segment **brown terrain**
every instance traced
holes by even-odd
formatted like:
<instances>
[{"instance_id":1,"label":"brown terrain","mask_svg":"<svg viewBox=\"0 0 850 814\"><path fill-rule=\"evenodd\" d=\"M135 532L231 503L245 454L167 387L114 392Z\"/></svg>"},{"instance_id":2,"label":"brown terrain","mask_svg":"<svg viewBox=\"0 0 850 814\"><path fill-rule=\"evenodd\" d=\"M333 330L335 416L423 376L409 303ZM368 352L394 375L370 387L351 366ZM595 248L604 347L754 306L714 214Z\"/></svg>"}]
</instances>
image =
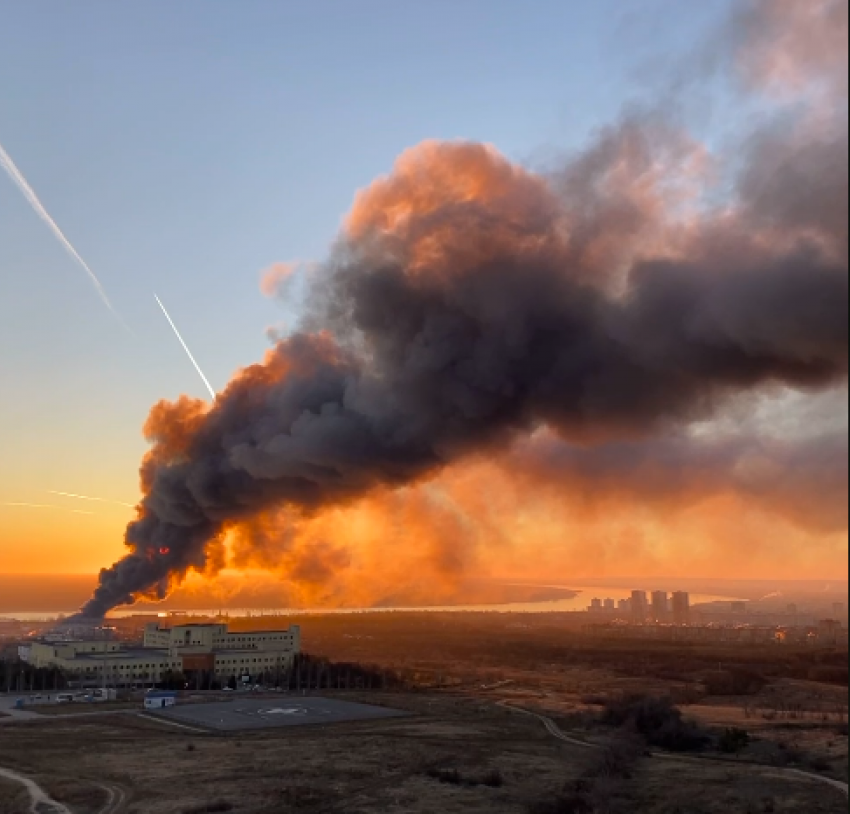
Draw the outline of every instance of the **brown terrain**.
<instances>
[{"instance_id":1,"label":"brown terrain","mask_svg":"<svg viewBox=\"0 0 850 814\"><path fill-rule=\"evenodd\" d=\"M594 640L559 615L382 613L231 620L233 629L303 625L305 649L322 668L323 688L314 692L408 711L411 718L224 734L183 729L141 716L125 705L90 717L73 717L73 707L34 722L0 722L0 766L32 778L73 814L170 814L298 812L353 814L393 812L416 814L746 814L846 812L848 764L846 652L779 646L698 645ZM20 787L2 780L0 814L26 814L30 803ZM338 691L354 664L373 677L358 690ZM391 674L404 688L381 691Z\"/></svg>"},{"instance_id":2,"label":"brown terrain","mask_svg":"<svg viewBox=\"0 0 850 814\"><path fill-rule=\"evenodd\" d=\"M619 732L595 731L582 734L607 749L590 749L557 740L536 720L488 702L459 697L373 694L359 699L382 703L414 713L407 719L221 735L187 731L150 719L124 714L6 725L0 733L0 765L30 777L75 814L92 814L122 810L139 814L191 814L216 811L249 814L296 811L350 814L467 812L485 814L587 811L708 814L724 812L805 812L829 814L846 810L846 795L802 777L784 776L776 769L695 759L671 760L621 750L626 738ZM22 814L29 809L28 797L11 783L0 784L0 814ZM594 809L546 807L576 788L593 801ZM119 809L111 806L119 796L126 797Z\"/></svg>"}]
</instances>

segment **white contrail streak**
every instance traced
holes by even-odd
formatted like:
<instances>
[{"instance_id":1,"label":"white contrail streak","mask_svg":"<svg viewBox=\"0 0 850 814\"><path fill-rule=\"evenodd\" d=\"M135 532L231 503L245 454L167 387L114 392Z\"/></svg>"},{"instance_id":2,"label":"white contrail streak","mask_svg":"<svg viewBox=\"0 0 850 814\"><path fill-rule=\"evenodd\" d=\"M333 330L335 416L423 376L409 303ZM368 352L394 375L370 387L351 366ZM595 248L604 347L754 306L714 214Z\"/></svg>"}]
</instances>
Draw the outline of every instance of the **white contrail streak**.
<instances>
[{"instance_id":1,"label":"white contrail streak","mask_svg":"<svg viewBox=\"0 0 850 814\"><path fill-rule=\"evenodd\" d=\"M162 302L158 296L154 294L156 300L174 332L211 395L213 401L216 401L216 392L201 369L181 335Z\"/></svg>"},{"instance_id":2,"label":"white contrail streak","mask_svg":"<svg viewBox=\"0 0 850 814\"><path fill-rule=\"evenodd\" d=\"M93 515L93 512L68 509L64 507L42 504L18 502L13 502L11 503L2 503L0 506L9 507L43 509L57 510L70 512L72 513L86 515Z\"/></svg>"},{"instance_id":3,"label":"white contrail streak","mask_svg":"<svg viewBox=\"0 0 850 814\"><path fill-rule=\"evenodd\" d=\"M50 229L67 252L82 268L87 274L101 299L117 319L124 324L122 319L113 306L98 278L76 250L47 211L36 194L10 156L0 143L0 165L19 189L37 214Z\"/></svg>"},{"instance_id":4,"label":"white contrail streak","mask_svg":"<svg viewBox=\"0 0 850 814\"><path fill-rule=\"evenodd\" d=\"M114 504L131 508L135 508L134 504L113 500L96 497L85 496L77 494L58 491L48 490L47 493L58 496L94 502Z\"/></svg>"}]
</instances>

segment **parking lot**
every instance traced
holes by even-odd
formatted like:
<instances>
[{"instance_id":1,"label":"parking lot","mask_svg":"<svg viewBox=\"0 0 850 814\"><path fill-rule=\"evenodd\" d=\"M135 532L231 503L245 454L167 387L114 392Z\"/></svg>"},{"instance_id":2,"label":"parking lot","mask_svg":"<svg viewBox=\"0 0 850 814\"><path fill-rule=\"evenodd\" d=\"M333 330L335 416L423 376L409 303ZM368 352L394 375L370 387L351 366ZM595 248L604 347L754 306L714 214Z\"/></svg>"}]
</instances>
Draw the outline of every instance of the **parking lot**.
<instances>
[{"instance_id":1,"label":"parking lot","mask_svg":"<svg viewBox=\"0 0 850 814\"><path fill-rule=\"evenodd\" d=\"M357 721L386 719L404 717L406 713L384 708L324 698L293 698L283 697L279 698L236 698L232 701L204 704L177 706L154 711L154 715L190 726L223 731L242 731Z\"/></svg>"}]
</instances>

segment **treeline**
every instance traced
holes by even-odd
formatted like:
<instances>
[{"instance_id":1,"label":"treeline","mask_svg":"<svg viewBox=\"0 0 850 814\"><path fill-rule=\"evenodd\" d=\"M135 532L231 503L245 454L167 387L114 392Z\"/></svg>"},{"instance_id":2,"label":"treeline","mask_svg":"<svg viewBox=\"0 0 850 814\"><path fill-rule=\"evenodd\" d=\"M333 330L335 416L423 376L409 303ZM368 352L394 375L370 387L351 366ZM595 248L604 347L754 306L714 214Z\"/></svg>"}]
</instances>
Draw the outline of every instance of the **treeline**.
<instances>
[{"instance_id":1,"label":"treeline","mask_svg":"<svg viewBox=\"0 0 850 814\"><path fill-rule=\"evenodd\" d=\"M18 659L0 660L0 693L26 693L60 691L68 688L68 680L58 668L37 668Z\"/></svg>"}]
</instances>

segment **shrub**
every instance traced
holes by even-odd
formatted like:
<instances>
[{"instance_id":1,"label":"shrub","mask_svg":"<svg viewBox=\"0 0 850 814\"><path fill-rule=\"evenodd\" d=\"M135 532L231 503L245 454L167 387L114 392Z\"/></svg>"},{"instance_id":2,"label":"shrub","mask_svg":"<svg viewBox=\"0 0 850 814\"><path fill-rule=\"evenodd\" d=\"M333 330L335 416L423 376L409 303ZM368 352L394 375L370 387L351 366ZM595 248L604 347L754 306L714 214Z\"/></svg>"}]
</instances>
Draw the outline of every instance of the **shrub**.
<instances>
[{"instance_id":1,"label":"shrub","mask_svg":"<svg viewBox=\"0 0 850 814\"><path fill-rule=\"evenodd\" d=\"M822 772L826 772L831 770L832 766L827 759L822 756L814 756L808 760L808 765L813 771Z\"/></svg>"},{"instance_id":2,"label":"shrub","mask_svg":"<svg viewBox=\"0 0 850 814\"><path fill-rule=\"evenodd\" d=\"M639 695L631 695L616 699L612 699L606 704L602 719L605 724L633 729L651 745L673 751L695 751L704 747L708 739L695 723L684 719L681 712L672 702L670 698Z\"/></svg>"},{"instance_id":3,"label":"shrub","mask_svg":"<svg viewBox=\"0 0 850 814\"><path fill-rule=\"evenodd\" d=\"M224 800L220 800L214 802L206 803L183 810L182 814L223 814L223 812L229 812L234 809L234 805Z\"/></svg>"},{"instance_id":4,"label":"shrub","mask_svg":"<svg viewBox=\"0 0 850 814\"><path fill-rule=\"evenodd\" d=\"M634 766L644 749L640 741L634 738L626 738L609 745L603 749L595 766L587 772L586 778L604 777L629 780L632 776L632 771Z\"/></svg>"},{"instance_id":5,"label":"shrub","mask_svg":"<svg viewBox=\"0 0 850 814\"><path fill-rule=\"evenodd\" d=\"M501 788L504 784L504 779L499 769L492 769L483 777L481 783L486 786L492 788Z\"/></svg>"},{"instance_id":6,"label":"shrub","mask_svg":"<svg viewBox=\"0 0 850 814\"><path fill-rule=\"evenodd\" d=\"M551 801L539 802L531 805L528 809L528 814L592 814L593 810L592 804L582 794L568 794L562 795Z\"/></svg>"},{"instance_id":7,"label":"shrub","mask_svg":"<svg viewBox=\"0 0 850 814\"><path fill-rule=\"evenodd\" d=\"M719 751L729 754L737 754L748 746L750 742L750 736L747 731L736 727L726 728L720 739L718 745Z\"/></svg>"},{"instance_id":8,"label":"shrub","mask_svg":"<svg viewBox=\"0 0 850 814\"><path fill-rule=\"evenodd\" d=\"M850 680L850 668L846 665L841 666L818 666L809 668L807 676L809 680L821 683L826 683L846 686Z\"/></svg>"},{"instance_id":9,"label":"shrub","mask_svg":"<svg viewBox=\"0 0 850 814\"><path fill-rule=\"evenodd\" d=\"M482 785L493 788L501 788L504 784L504 779L501 773L498 769L493 769L489 771L481 778L471 777L466 777L458 769L446 769L432 768L428 770L427 775L431 778L445 784L470 787L474 787Z\"/></svg>"},{"instance_id":10,"label":"shrub","mask_svg":"<svg viewBox=\"0 0 850 814\"><path fill-rule=\"evenodd\" d=\"M710 673L705 677L704 683L708 695L731 695L742 696L758 694L767 684L767 678L762 674L742 668L734 668L727 671L717 671Z\"/></svg>"},{"instance_id":11,"label":"shrub","mask_svg":"<svg viewBox=\"0 0 850 814\"><path fill-rule=\"evenodd\" d=\"M191 742L187 744L186 749L188 752L192 752L196 751L196 747L195 744Z\"/></svg>"}]
</instances>

